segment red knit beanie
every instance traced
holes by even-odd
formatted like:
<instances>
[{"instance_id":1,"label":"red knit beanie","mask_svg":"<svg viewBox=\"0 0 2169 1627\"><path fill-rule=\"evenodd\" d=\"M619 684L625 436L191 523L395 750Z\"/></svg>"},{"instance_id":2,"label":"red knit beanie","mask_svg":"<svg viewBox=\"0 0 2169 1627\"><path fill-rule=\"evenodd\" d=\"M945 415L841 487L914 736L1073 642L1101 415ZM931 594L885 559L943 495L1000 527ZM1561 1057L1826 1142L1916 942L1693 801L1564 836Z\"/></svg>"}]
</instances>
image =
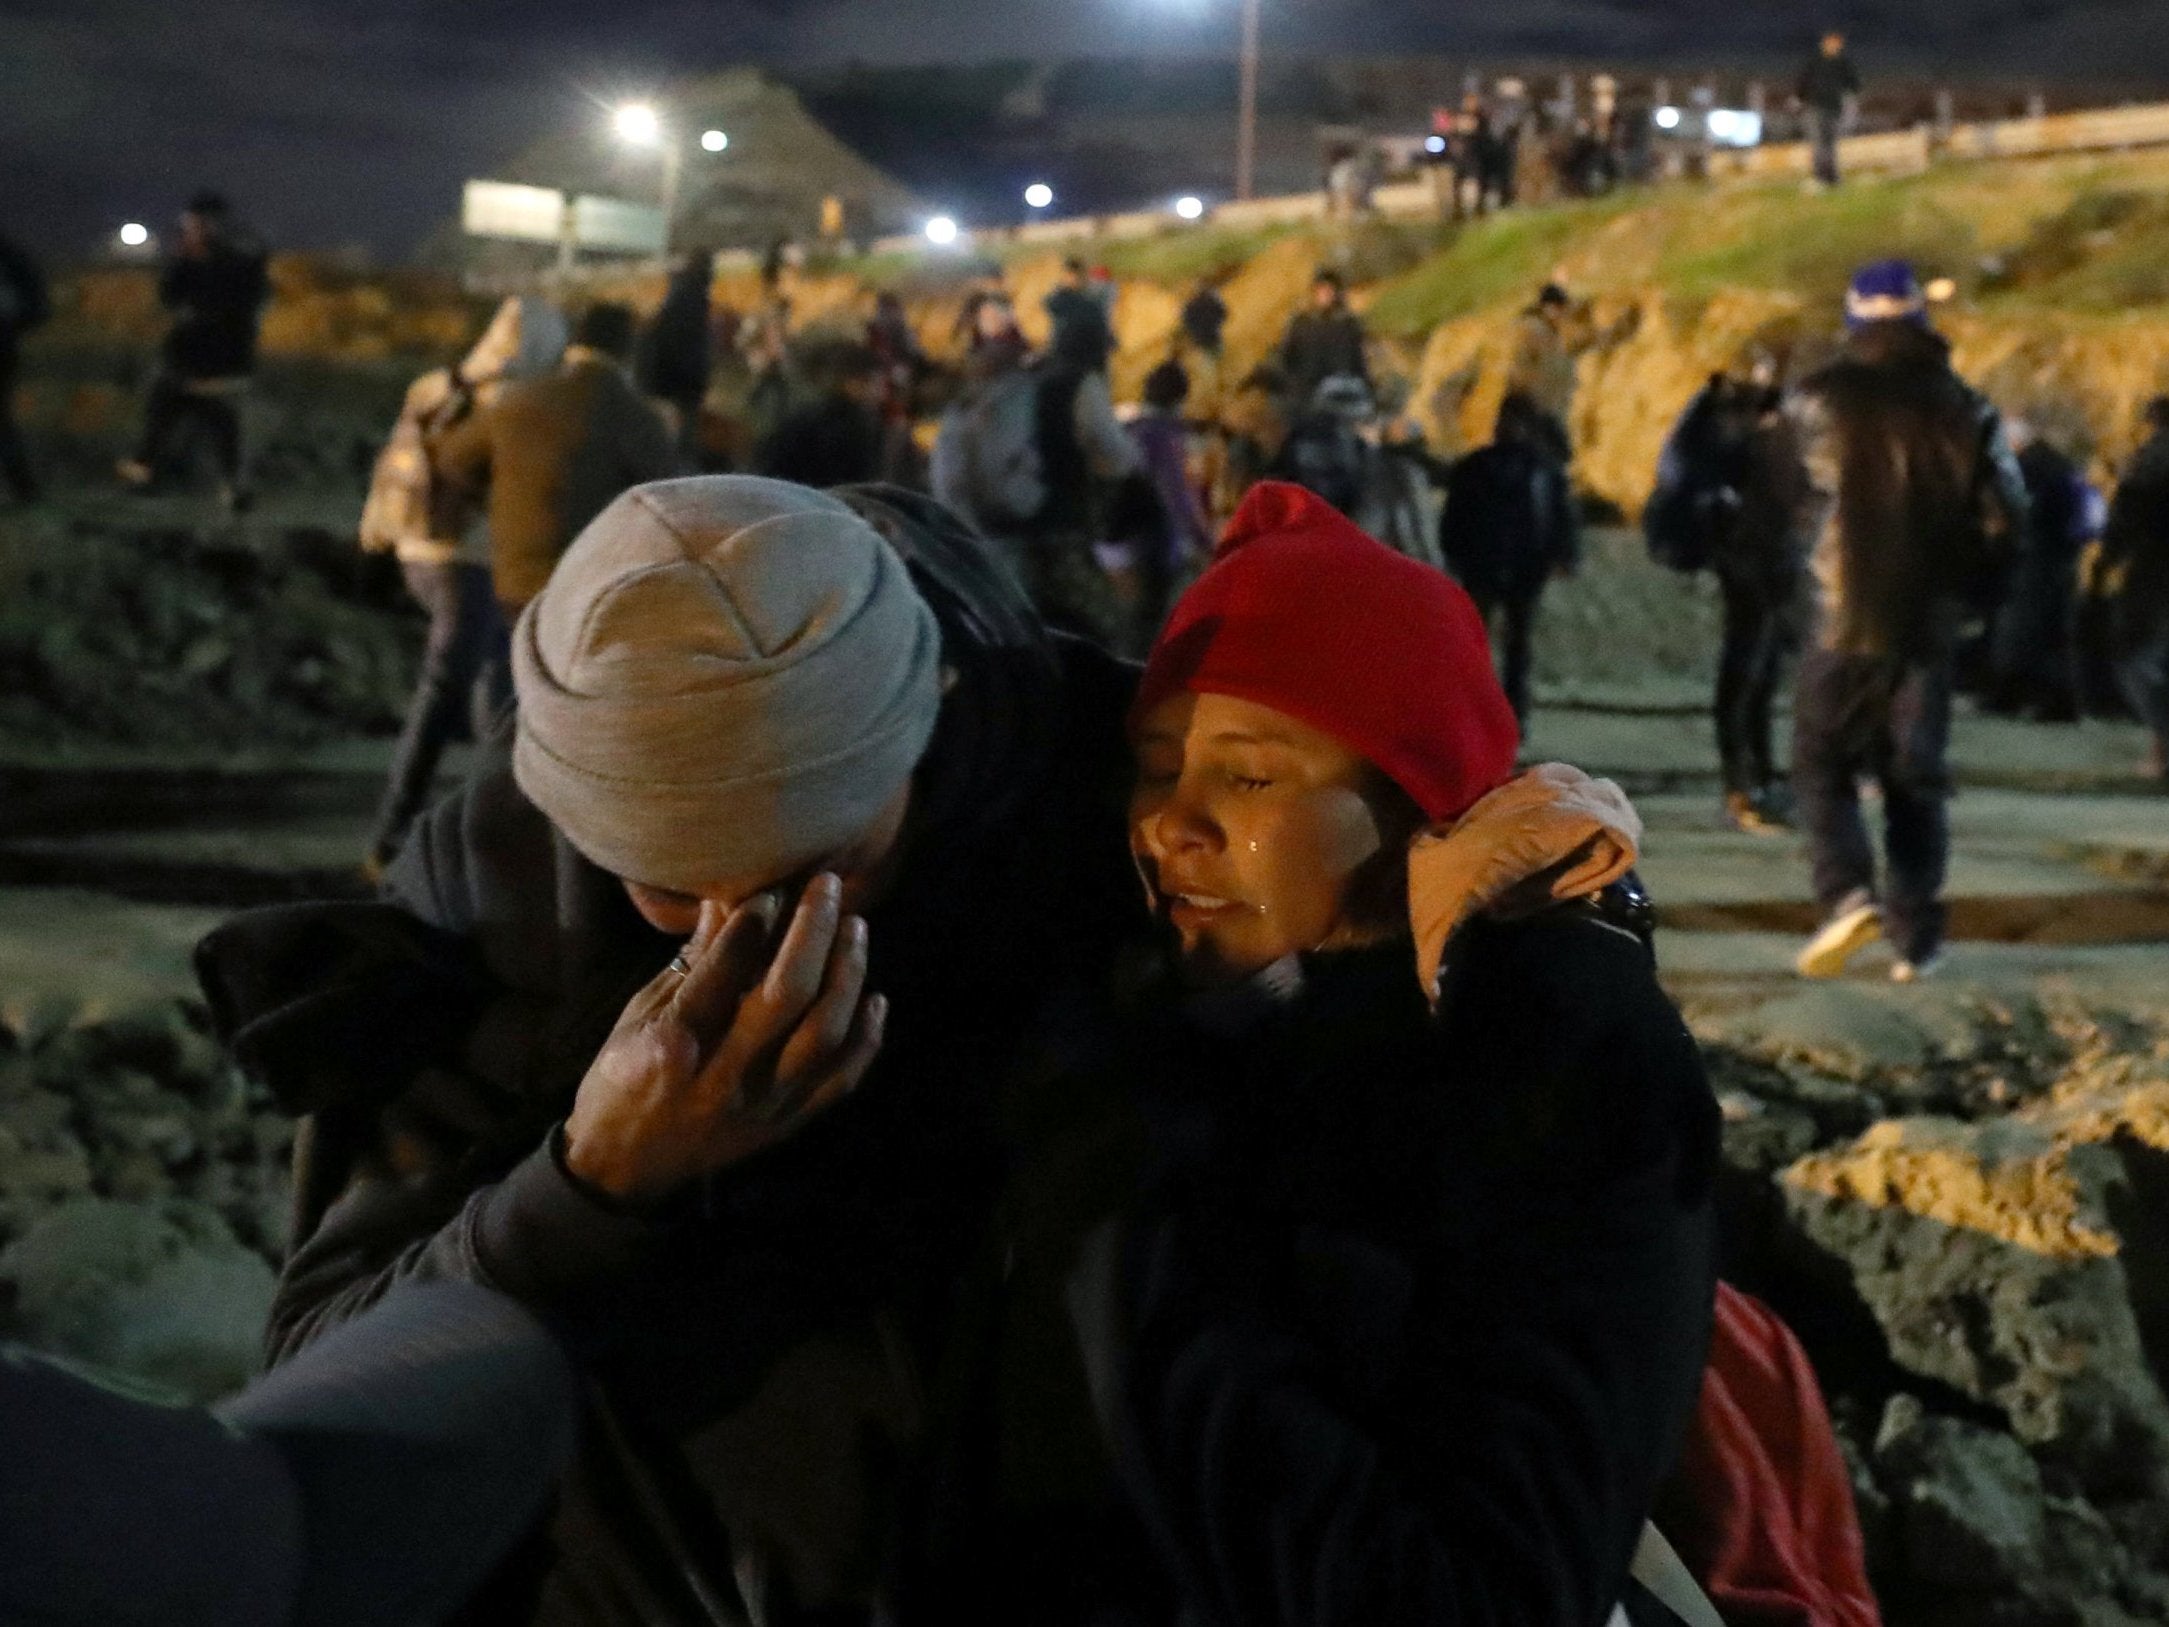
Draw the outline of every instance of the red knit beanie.
<instances>
[{"instance_id":1,"label":"red knit beanie","mask_svg":"<svg viewBox=\"0 0 2169 1627\"><path fill-rule=\"evenodd\" d=\"M1229 525L1212 566L1178 601L1150 655L1131 717L1136 721L1173 693L1220 693L1270 707L1329 734L1370 761L1411 795L1433 823L1454 819L1513 775L1519 740L1517 722L1495 674L1483 621L1464 589L1439 572L1383 546L1306 488L1268 481L1253 488Z\"/></svg>"}]
</instances>

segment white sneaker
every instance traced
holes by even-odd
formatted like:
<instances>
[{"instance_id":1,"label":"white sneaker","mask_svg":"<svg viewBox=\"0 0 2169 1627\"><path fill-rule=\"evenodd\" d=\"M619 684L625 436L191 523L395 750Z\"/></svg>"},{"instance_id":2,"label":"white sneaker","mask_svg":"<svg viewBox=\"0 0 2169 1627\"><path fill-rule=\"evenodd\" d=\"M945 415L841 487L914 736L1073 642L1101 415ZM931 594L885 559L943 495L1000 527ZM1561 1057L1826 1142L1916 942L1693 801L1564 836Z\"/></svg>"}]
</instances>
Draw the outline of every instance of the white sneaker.
<instances>
[{"instance_id":1,"label":"white sneaker","mask_svg":"<svg viewBox=\"0 0 2169 1627\"><path fill-rule=\"evenodd\" d=\"M1891 968L1890 977L1894 983L1910 984L1936 976L1942 970L1943 958L1939 952L1928 956L1918 962L1902 958Z\"/></svg>"},{"instance_id":2,"label":"white sneaker","mask_svg":"<svg viewBox=\"0 0 2169 1627\"><path fill-rule=\"evenodd\" d=\"M1799 952L1795 966L1801 976L1813 979L1827 979L1842 976L1853 956L1882 937L1880 910L1873 900L1862 897L1841 906Z\"/></svg>"}]
</instances>

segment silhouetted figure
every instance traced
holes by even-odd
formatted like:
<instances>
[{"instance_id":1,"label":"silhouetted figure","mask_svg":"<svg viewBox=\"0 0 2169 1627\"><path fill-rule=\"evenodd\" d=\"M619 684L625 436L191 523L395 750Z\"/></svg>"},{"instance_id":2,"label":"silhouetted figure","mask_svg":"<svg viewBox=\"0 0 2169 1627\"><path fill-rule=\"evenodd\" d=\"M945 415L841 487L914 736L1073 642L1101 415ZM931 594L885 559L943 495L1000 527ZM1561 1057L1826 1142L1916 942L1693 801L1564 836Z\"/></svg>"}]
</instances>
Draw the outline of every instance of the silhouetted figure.
<instances>
[{"instance_id":1,"label":"silhouetted figure","mask_svg":"<svg viewBox=\"0 0 2169 1627\"><path fill-rule=\"evenodd\" d=\"M673 270L662 303L640 337L634 373L644 394L668 406L680 456L690 467L699 447L701 412L712 372L711 302L715 260L709 250L695 250L681 256Z\"/></svg>"},{"instance_id":2,"label":"silhouetted figure","mask_svg":"<svg viewBox=\"0 0 2169 1627\"><path fill-rule=\"evenodd\" d=\"M241 409L254 371L261 314L270 296L267 254L255 237L238 224L222 194L198 192L181 216L179 246L160 276L159 299L172 316L147 400L142 438L134 455L119 465L121 479L138 488L152 487L167 471L175 454L174 438L192 425L208 439L218 472L221 500L232 511L247 506Z\"/></svg>"},{"instance_id":3,"label":"silhouetted figure","mask_svg":"<svg viewBox=\"0 0 2169 1627\"><path fill-rule=\"evenodd\" d=\"M1565 473L1549 451L1541 410L1524 398L1510 395L1502 406L1495 442L1460 459L1449 477L1441 540L1448 566L1495 629L1502 684L1518 718L1526 725L1530 709L1534 627L1543 590L1553 577L1573 574L1579 560L1579 529Z\"/></svg>"},{"instance_id":4,"label":"silhouetted figure","mask_svg":"<svg viewBox=\"0 0 2169 1627\"><path fill-rule=\"evenodd\" d=\"M21 337L47 320L50 308L47 284L41 268L27 252L6 237L0 235L0 478L5 478L19 502L34 502L39 492L14 414L14 398Z\"/></svg>"}]
</instances>

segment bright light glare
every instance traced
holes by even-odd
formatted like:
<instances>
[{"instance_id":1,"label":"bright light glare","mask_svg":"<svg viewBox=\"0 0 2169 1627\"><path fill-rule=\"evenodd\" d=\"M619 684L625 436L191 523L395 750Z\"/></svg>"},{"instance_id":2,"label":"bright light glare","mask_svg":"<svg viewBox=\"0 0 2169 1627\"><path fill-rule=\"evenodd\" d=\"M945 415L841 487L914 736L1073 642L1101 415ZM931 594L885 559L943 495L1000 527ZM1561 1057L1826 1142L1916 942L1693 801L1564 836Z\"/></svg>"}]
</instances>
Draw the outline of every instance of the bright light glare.
<instances>
[{"instance_id":1,"label":"bright light glare","mask_svg":"<svg viewBox=\"0 0 2169 1627\"><path fill-rule=\"evenodd\" d=\"M654 107L645 103L630 103L617 109L613 118L613 126L618 138L630 144L640 146L655 145L661 139L661 120Z\"/></svg>"},{"instance_id":2,"label":"bright light glare","mask_svg":"<svg viewBox=\"0 0 2169 1627\"><path fill-rule=\"evenodd\" d=\"M1179 217L1187 221L1195 221L1201 218L1205 212L1205 206L1202 200L1194 196L1185 196L1175 201L1174 211Z\"/></svg>"},{"instance_id":3,"label":"bright light glare","mask_svg":"<svg viewBox=\"0 0 2169 1627\"><path fill-rule=\"evenodd\" d=\"M1721 145L1747 148L1759 145L1763 135L1763 121L1761 115L1750 109L1732 109L1721 108L1711 110L1706 118L1711 139Z\"/></svg>"},{"instance_id":4,"label":"bright light glare","mask_svg":"<svg viewBox=\"0 0 2169 1627\"><path fill-rule=\"evenodd\" d=\"M959 227L955 220L946 216L939 216L928 221L924 229L927 240L937 246L948 246L955 243L959 235Z\"/></svg>"},{"instance_id":5,"label":"bright light glare","mask_svg":"<svg viewBox=\"0 0 2169 1627\"><path fill-rule=\"evenodd\" d=\"M1654 122L1661 129L1670 130L1675 129L1681 124L1681 112L1676 106L1663 106L1655 110Z\"/></svg>"},{"instance_id":6,"label":"bright light glare","mask_svg":"<svg viewBox=\"0 0 2169 1627\"><path fill-rule=\"evenodd\" d=\"M729 137L725 131L711 129L704 132L700 139L700 145L706 151L713 153L725 151L729 144Z\"/></svg>"},{"instance_id":7,"label":"bright light glare","mask_svg":"<svg viewBox=\"0 0 2169 1627\"><path fill-rule=\"evenodd\" d=\"M1433 154L1439 154L1445 152L1447 148L1447 140L1443 135L1433 134L1426 139L1425 146L1426 151Z\"/></svg>"},{"instance_id":8,"label":"bright light glare","mask_svg":"<svg viewBox=\"0 0 2169 1627\"><path fill-rule=\"evenodd\" d=\"M120 226L117 236L120 243L131 248L144 246L149 240L149 231L143 224L130 222Z\"/></svg>"},{"instance_id":9,"label":"bright light glare","mask_svg":"<svg viewBox=\"0 0 2169 1627\"><path fill-rule=\"evenodd\" d=\"M1024 199L1028 206L1034 209L1044 209L1052 205L1055 196L1052 188L1044 183L1034 183L1025 190Z\"/></svg>"}]
</instances>

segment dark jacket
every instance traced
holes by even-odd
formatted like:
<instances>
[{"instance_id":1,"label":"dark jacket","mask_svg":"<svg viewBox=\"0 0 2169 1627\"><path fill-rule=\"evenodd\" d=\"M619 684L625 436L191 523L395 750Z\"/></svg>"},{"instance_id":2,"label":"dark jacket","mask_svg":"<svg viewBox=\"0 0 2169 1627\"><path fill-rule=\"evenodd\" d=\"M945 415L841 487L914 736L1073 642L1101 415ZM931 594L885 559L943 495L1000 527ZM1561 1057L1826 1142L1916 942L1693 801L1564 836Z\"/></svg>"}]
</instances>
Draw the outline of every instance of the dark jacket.
<instances>
[{"instance_id":1,"label":"dark jacket","mask_svg":"<svg viewBox=\"0 0 2169 1627\"><path fill-rule=\"evenodd\" d=\"M754 464L755 473L823 489L874 480L880 475L884 442L880 420L870 410L842 393L832 393L787 414L757 448Z\"/></svg>"},{"instance_id":2,"label":"dark jacket","mask_svg":"<svg viewBox=\"0 0 2169 1627\"><path fill-rule=\"evenodd\" d=\"M287 1354L407 1279L487 1280L598 1343L598 1426L557 1510L539 1620L588 1624L710 1622L698 1595L748 1587L771 1622L884 1594L896 1508L920 1495L916 1466L939 1391L952 1287L979 1253L1000 1171L999 1090L1047 1004L1087 967L1099 976L1136 911L1119 805L1130 672L1083 644L1050 645L977 545L950 547L921 527L908 551L959 677L914 790L917 837L896 892L873 913L871 983L893 1002L886 1048L859 1091L787 1145L705 1186L655 1221L605 1210L569 1183L549 1137L619 1009L677 947L638 920L617 883L580 859L516 790L500 740L465 791L429 815L394 869L392 903L244 916L209 939L198 959L214 1011L244 1064L307 1118L297 1154L296 1242L274 1308L270 1347ZM860 494L851 499L892 533L929 504ZM505 1595L489 1620L524 1620Z\"/></svg>"},{"instance_id":3,"label":"dark jacket","mask_svg":"<svg viewBox=\"0 0 2169 1627\"><path fill-rule=\"evenodd\" d=\"M1713 568L1730 586L1751 588L1768 603L1795 599L1804 584L1804 559L1795 546L1790 514L1803 495L1797 457L1792 456L1789 429L1776 412L1777 393L1751 382L1718 375L1695 396L1670 434L1660 457L1655 487L1643 514L1643 527L1652 557L1678 570Z\"/></svg>"},{"instance_id":4,"label":"dark jacket","mask_svg":"<svg viewBox=\"0 0 2169 1627\"><path fill-rule=\"evenodd\" d=\"M1508 438L1458 459L1449 478L1440 540L1450 570L1479 599L1526 597L1538 591L1553 572L1572 568L1579 560L1579 530L1567 478L1557 463L1524 442Z\"/></svg>"},{"instance_id":5,"label":"dark jacket","mask_svg":"<svg viewBox=\"0 0 2169 1627\"><path fill-rule=\"evenodd\" d=\"M0 236L0 367L13 361L21 337L44 322L50 314L49 288L42 269L31 255L11 240Z\"/></svg>"},{"instance_id":6,"label":"dark jacket","mask_svg":"<svg viewBox=\"0 0 2169 1627\"><path fill-rule=\"evenodd\" d=\"M1278 358L1288 399L1297 411L1307 410L1322 382L1336 376L1353 376L1370 383L1363 325L1357 316L1343 305L1326 312L1305 308L1291 320L1282 341Z\"/></svg>"},{"instance_id":7,"label":"dark jacket","mask_svg":"<svg viewBox=\"0 0 2169 1627\"><path fill-rule=\"evenodd\" d=\"M1064 286L1058 288L1045 299L1044 307L1052 326L1051 351L1069 363L1091 370L1104 368L1116 345L1106 305L1088 290Z\"/></svg>"},{"instance_id":8,"label":"dark jacket","mask_svg":"<svg viewBox=\"0 0 2169 1627\"><path fill-rule=\"evenodd\" d=\"M2102 564L2118 577L2115 614L2116 642L2129 649L2169 634L2169 429L2159 430L2133 456L2115 493L2103 539Z\"/></svg>"},{"instance_id":9,"label":"dark jacket","mask_svg":"<svg viewBox=\"0 0 2169 1627\"><path fill-rule=\"evenodd\" d=\"M159 281L159 302L174 315L161 349L164 365L178 379L194 381L245 377L253 371L262 309L271 296L265 249L240 233L219 235L201 256L179 256L167 262Z\"/></svg>"},{"instance_id":10,"label":"dark jacket","mask_svg":"<svg viewBox=\"0 0 2169 1627\"><path fill-rule=\"evenodd\" d=\"M1847 99L1858 95L1862 87L1857 69L1849 53L1841 52L1833 58L1818 51L1803 71L1796 87L1796 95L1805 107L1829 116L1843 111Z\"/></svg>"},{"instance_id":11,"label":"dark jacket","mask_svg":"<svg viewBox=\"0 0 2169 1627\"><path fill-rule=\"evenodd\" d=\"M660 307L641 336L634 369L642 392L672 403L697 404L707 391L711 369L710 311L712 268L704 259L673 274Z\"/></svg>"},{"instance_id":12,"label":"dark jacket","mask_svg":"<svg viewBox=\"0 0 2169 1627\"><path fill-rule=\"evenodd\" d=\"M1202 1627L1599 1622L1622 1596L1631 1552L1696 1406L1714 1297L1715 1109L1696 1049L1634 935L1575 908L1513 925L1473 927L1450 968L1438 1018L1421 1001L1408 944L1303 959L1303 991L1244 1031L1169 1018L1116 1053L1110 1077L1143 1107L1143 1193L1117 1226L1061 1251L1062 1226L1018 1222L1008 1338L1029 1346L1031 1294L1073 1321L1085 1359L1066 1403L1043 1354L1038 1405L1004 1409L1030 1427L989 1454L998 1518L955 1555L951 1620L1194 1622ZM1063 1207L1120 1158L1120 1139L1078 1140L1094 1162L1035 1183L1047 1207ZM1091 1405L1121 1497L1095 1496L1071 1410ZM1028 1468L1066 1445L1074 1477L1064 1504ZM1014 1363L983 1386L991 1396L1015 1395Z\"/></svg>"},{"instance_id":13,"label":"dark jacket","mask_svg":"<svg viewBox=\"0 0 2169 1627\"><path fill-rule=\"evenodd\" d=\"M488 409L468 416L431 443L432 462L440 478L473 496L487 489L492 571L497 597L507 606L522 606L540 593L557 561L583 528L627 488L678 473L677 459L662 419L638 393L621 364L590 348L573 346L554 375L510 385Z\"/></svg>"},{"instance_id":14,"label":"dark jacket","mask_svg":"<svg viewBox=\"0 0 2169 1627\"><path fill-rule=\"evenodd\" d=\"M1984 609L2027 522L2026 489L1995 407L1951 370L1948 343L1923 326L1894 320L1870 324L1853 333L1837 359L1802 382L1785 407L1801 478L1792 516L1793 538L1813 573L1817 643L1838 654L1906 660L1939 659L1950 651L1965 620Z\"/></svg>"},{"instance_id":15,"label":"dark jacket","mask_svg":"<svg viewBox=\"0 0 2169 1627\"><path fill-rule=\"evenodd\" d=\"M1218 355L1223 347L1224 331L1230 313L1225 301L1217 291L1207 288L1199 291L1186 302L1180 314L1180 322L1185 334L1193 344L1209 354Z\"/></svg>"}]
</instances>

